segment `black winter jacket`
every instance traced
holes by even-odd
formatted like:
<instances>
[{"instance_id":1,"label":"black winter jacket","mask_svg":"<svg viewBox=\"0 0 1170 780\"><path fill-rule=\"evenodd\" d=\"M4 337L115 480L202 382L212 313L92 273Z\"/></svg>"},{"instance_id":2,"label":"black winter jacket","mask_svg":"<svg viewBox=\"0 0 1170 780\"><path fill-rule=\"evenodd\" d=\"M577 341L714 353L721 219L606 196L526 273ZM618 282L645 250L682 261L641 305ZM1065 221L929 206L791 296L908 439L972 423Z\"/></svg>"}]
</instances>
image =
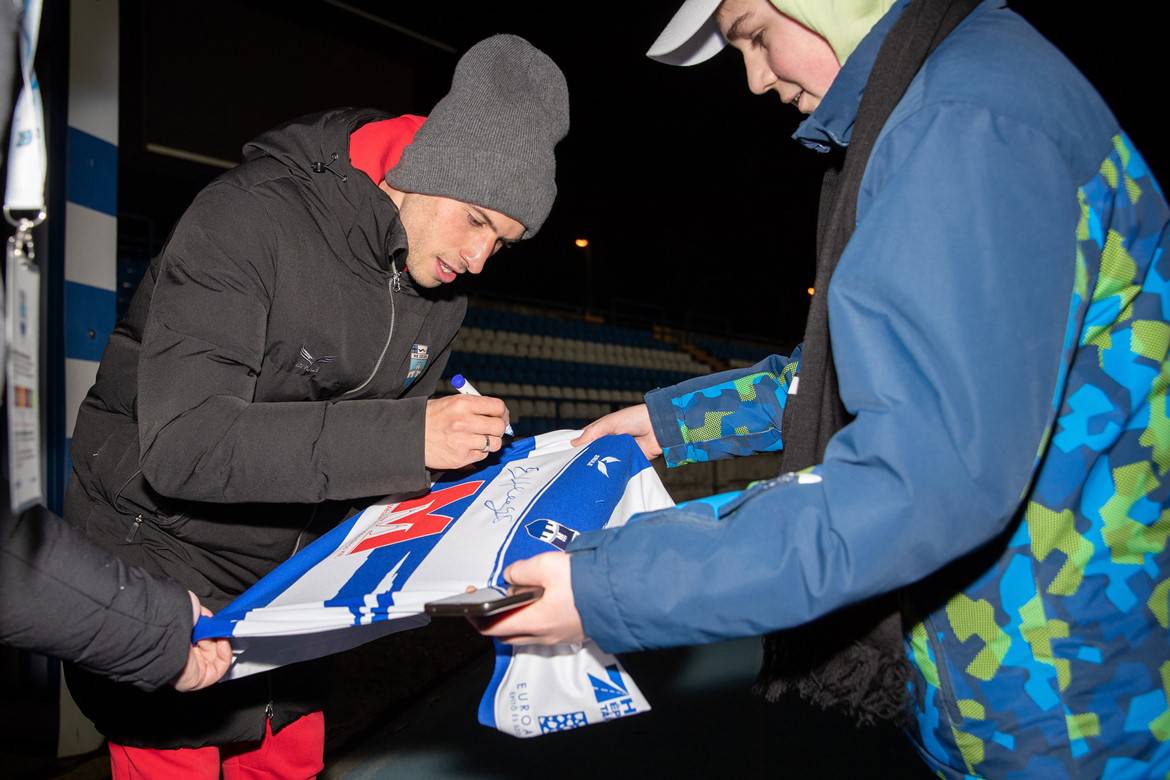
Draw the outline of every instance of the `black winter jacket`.
<instances>
[{"instance_id":1,"label":"black winter jacket","mask_svg":"<svg viewBox=\"0 0 1170 780\"><path fill-rule=\"evenodd\" d=\"M73 440L73 475L66 499L66 518L127 560L180 581L213 610L221 607L367 497L423 491L429 483L423 453L426 400L436 386L467 304L446 290L418 290L403 273L407 239L392 200L349 162L349 135L360 125L386 116L369 110L341 109L288 122L243 147L245 163L221 176L197 196L152 265L106 347L96 381L79 412ZM259 739L264 730L263 705L272 702L274 732L312 707L310 702L282 712L279 691L258 700L222 723L212 712L189 734L154 733L146 743L120 726L138 719L110 713L108 694L76 697L106 735L128 743L167 747ZM187 711L202 694L182 697ZM216 686L247 688L248 680Z\"/></svg>"},{"instance_id":2,"label":"black winter jacket","mask_svg":"<svg viewBox=\"0 0 1170 780\"><path fill-rule=\"evenodd\" d=\"M191 601L183 588L170 580L154 578L85 539L61 519L39 505L15 516L9 509L6 476L0 483L0 642L23 649L51 655L144 690L153 690L172 682L182 670L188 657L192 623Z\"/></svg>"}]
</instances>

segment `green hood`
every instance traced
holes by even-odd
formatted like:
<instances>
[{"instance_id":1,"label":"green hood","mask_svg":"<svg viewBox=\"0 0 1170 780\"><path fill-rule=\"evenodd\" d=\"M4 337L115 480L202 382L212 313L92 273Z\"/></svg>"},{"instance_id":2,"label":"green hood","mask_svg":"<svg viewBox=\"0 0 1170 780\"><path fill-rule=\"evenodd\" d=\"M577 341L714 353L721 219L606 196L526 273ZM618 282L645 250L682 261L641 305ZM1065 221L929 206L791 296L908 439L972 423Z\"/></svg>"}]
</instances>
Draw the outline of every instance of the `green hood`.
<instances>
[{"instance_id":1,"label":"green hood","mask_svg":"<svg viewBox=\"0 0 1170 780\"><path fill-rule=\"evenodd\" d=\"M897 0L769 0L780 12L824 37L833 49L839 62L843 65L870 30Z\"/></svg>"}]
</instances>

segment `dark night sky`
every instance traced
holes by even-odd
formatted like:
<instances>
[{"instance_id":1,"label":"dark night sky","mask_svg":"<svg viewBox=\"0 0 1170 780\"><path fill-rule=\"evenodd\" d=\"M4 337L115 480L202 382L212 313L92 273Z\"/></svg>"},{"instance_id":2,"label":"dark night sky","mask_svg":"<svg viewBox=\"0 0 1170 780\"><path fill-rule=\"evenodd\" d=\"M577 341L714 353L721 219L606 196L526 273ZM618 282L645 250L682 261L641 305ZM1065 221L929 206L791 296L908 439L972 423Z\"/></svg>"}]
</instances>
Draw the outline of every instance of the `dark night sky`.
<instances>
[{"instance_id":1,"label":"dark night sky","mask_svg":"<svg viewBox=\"0 0 1170 780\"><path fill-rule=\"evenodd\" d=\"M800 339L811 281L815 207L822 160L787 138L801 118L773 95L755 97L747 91L738 54L730 51L694 68L672 68L648 61L643 55L679 2L560 4L527 3L396 3L350 0L358 7L462 50L493 32L516 32L548 52L566 73L572 100L572 130L558 150L560 198L540 236L496 258L471 288L579 305L587 296L584 256L571 242L579 234L591 239L594 307L604 313L612 307L707 330L760 336L784 345ZM218 171L133 152L154 135L176 134L161 118L180 119L188 137L171 143L215 156L238 159L238 148L249 136L288 117L336 105L365 103L396 112L424 112L445 92L456 57L323 2L278 3L261 0L216 1L193 5L123 2L123 74L122 204L128 212L145 214L163 233L195 191ZM1154 125L1149 96L1150 72L1165 73L1154 25L1085 23L1066 5L1024 0L1013 4L1076 62L1102 92L1163 181L1170 161Z\"/></svg>"}]
</instances>

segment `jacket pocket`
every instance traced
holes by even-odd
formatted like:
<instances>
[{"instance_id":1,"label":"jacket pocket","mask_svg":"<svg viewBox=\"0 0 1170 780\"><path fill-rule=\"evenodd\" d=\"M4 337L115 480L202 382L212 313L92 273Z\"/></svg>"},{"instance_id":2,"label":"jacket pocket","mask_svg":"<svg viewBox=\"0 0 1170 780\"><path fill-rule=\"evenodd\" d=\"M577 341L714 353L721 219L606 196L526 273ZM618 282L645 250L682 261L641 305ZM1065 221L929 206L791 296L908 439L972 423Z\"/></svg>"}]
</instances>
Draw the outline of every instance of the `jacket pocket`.
<instances>
[{"instance_id":1,"label":"jacket pocket","mask_svg":"<svg viewBox=\"0 0 1170 780\"><path fill-rule=\"evenodd\" d=\"M92 483L96 488L97 497L122 515L149 520L161 527L173 526L183 518L166 499L151 488L144 477L139 461L138 431L136 425L123 425L116 429L96 451L84 455L90 458L90 470L93 475Z\"/></svg>"},{"instance_id":2,"label":"jacket pocket","mask_svg":"<svg viewBox=\"0 0 1170 780\"><path fill-rule=\"evenodd\" d=\"M140 474L137 425L120 421L102 438L96 442L81 440L80 436L74 439L73 454L73 465L79 481L89 495L98 502L122 512L137 513L138 509L121 506L120 498L135 476Z\"/></svg>"},{"instance_id":3,"label":"jacket pocket","mask_svg":"<svg viewBox=\"0 0 1170 780\"><path fill-rule=\"evenodd\" d=\"M929 750L921 732L915 736L916 741L936 763L947 768L956 774L980 776L973 767L967 765L962 744L970 740L968 729L974 725L964 710L969 704L966 700L960 703L952 675L963 674L952 667L953 657L939 637L940 633L937 623L941 618L936 614L930 614L923 619L927 644L934 659L938 685L937 698L933 703L938 711L939 721L933 724L933 743L937 749ZM918 726L920 731L924 726L932 728L920 720ZM922 692L929 697L930 690Z\"/></svg>"}]
</instances>

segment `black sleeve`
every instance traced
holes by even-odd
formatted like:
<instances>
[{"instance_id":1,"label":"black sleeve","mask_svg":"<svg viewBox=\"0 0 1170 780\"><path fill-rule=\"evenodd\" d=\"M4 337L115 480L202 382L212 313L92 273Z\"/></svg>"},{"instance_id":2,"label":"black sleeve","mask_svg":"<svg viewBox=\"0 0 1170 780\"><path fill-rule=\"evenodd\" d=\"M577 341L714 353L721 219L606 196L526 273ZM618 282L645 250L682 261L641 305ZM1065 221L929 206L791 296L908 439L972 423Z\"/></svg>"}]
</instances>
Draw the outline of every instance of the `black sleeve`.
<instances>
[{"instance_id":1,"label":"black sleeve","mask_svg":"<svg viewBox=\"0 0 1170 780\"><path fill-rule=\"evenodd\" d=\"M189 654L192 620L190 597L184 588L173 581L156 579L97 547L55 515L39 506L15 516L10 512L6 483L0 513L0 643L78 663L82 668L149 691L170 683L182 670Z\"/></svg>"}]
</instances>

